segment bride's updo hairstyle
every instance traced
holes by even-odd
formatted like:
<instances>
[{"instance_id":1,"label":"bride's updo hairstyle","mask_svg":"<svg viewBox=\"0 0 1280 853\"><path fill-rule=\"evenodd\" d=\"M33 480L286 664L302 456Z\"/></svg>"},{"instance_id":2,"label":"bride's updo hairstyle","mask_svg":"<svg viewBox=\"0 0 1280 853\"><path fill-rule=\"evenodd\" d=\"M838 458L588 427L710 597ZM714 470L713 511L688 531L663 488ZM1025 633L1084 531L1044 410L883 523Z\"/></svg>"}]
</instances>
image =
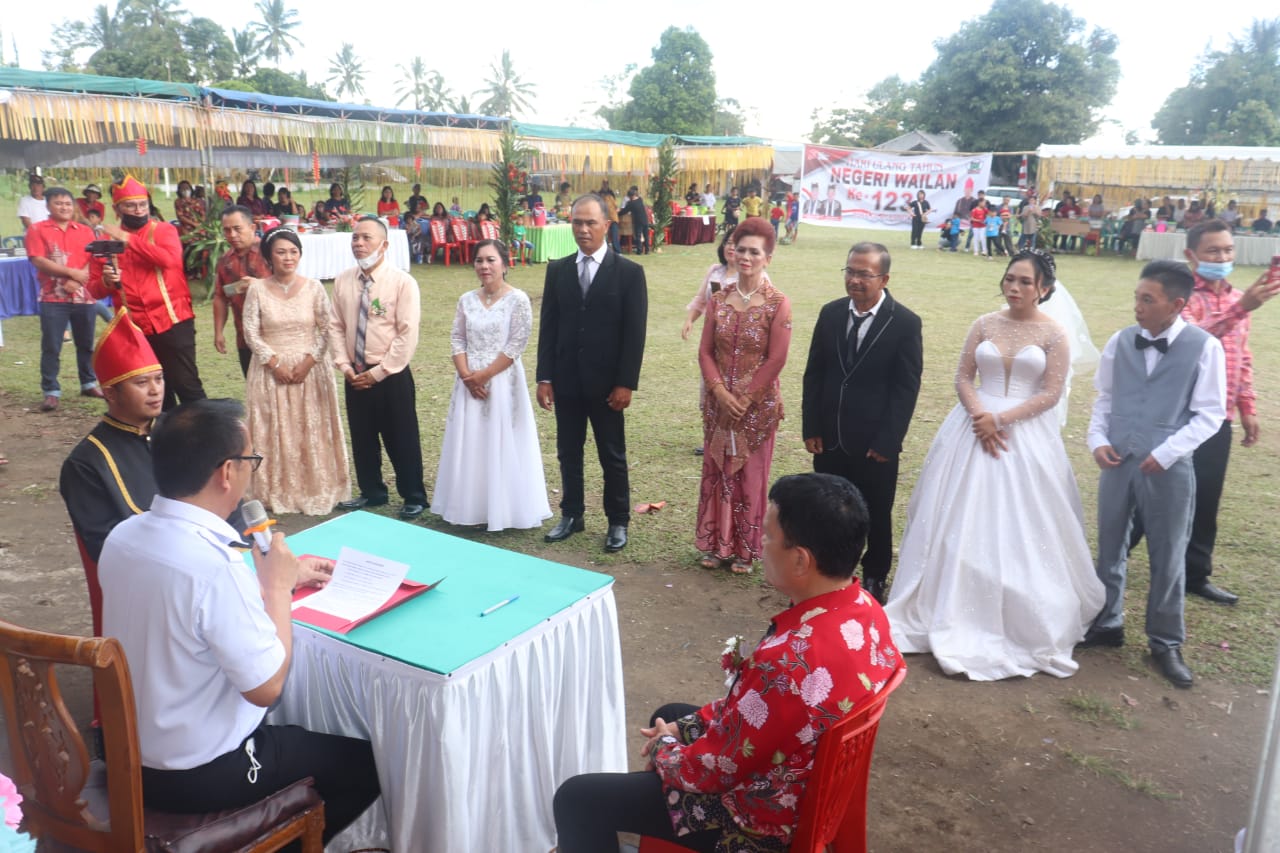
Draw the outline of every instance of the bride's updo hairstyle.
<instances>
[{"instance_id":1,"label":"bride's updo hairstyle","mask_svg":"<svg viewBox=\"0 0 1280 853\"><path fill-rule=\"evenodd\" d=\"M1053 295L1056 284L1056 264L1051 254L1039 249L1031 248L1021 250L1012 256L1006 270L1019 261L1030 261L1036 271L1037 284L1044 286L1044 293L1038 300L1039 305L1045 302Z\"/></svg>"}]
</instances>

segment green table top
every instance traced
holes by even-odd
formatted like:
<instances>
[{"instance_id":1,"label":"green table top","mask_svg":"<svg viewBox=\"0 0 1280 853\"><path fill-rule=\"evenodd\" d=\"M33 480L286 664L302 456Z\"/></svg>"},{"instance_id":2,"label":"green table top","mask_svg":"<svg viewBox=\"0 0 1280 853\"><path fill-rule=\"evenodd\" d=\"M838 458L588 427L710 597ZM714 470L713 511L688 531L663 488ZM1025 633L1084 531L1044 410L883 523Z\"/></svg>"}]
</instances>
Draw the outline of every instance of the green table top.
<instances>
[{"instance_id":1,"label":"green table top","mask_svg":"<svg viewBox=\"0 0 1280 853\"><path fill-rule=\"evenodd\" d=\"M363 649L445 675L494 650L595 591L602 590L614 582L611 576L575 568L452 536L371 513L357 512L332 519L286 539L294 554L312 554L336 559L343 545L409 564L408 578L430 584L444 577L443 583L343 635L307 625ZM479 612L517 594L520 599L483 618Z\"/></svg>"},{"instance_id":2,"label":"green table top","mask_svg":"<svg viewBox=\"0 0 1280 853\"><path fill-rule=\"evenodd\" d=\"M577 245L573 237L571 224L555 224L540 227L536 226L526 228L526 240L534 247L530 254L530 260L535 263L543 263L568 256L577 250Z\"/></svg>"}]
</instances>

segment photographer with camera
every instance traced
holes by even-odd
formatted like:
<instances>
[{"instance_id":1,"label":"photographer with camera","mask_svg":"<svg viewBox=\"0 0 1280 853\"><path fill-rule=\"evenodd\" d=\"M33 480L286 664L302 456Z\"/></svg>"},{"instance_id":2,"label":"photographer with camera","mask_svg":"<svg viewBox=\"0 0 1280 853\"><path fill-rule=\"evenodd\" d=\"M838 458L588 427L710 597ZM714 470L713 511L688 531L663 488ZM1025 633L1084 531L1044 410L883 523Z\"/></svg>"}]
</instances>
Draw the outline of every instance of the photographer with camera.
<instances>
[{"instance_id":1,"label":"photographer with camera","mask_svg":"<svg viewBox=\"0 0 1280 853\"><path fill-rule=\"evenodd\" d=\"M124 245L109 247L113 254L105 258L95 251L88 287L95 297L111 296L116 309L128 308L131 318L142 330L162 366L165 384L163 409L167 411L176 405L206 397L198 372L195 355L195 326L190 293L184 272L183 249L177 230L171 224L151 219L149 198L146 186L127 174L120 183L111 187L113 207L121 223L120 227L104 223L102 229L107 236Z\"/></svg>"}]
</instances>

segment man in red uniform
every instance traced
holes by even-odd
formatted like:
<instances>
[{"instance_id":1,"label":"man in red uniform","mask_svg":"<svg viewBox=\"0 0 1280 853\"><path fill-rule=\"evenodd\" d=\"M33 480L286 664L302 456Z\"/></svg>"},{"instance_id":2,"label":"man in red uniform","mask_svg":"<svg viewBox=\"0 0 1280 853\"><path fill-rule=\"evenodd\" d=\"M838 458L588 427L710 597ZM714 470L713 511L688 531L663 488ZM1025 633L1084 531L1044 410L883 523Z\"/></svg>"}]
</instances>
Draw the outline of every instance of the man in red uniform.
<instances>
[{"instance_id":1,"label":"man in red uniform","mask_svg":"<svg viewBox=\"0 0 1280 853\"><path fill-rule=\"evenodd\" d=\"M127 174L122 182L112 186L113 207L121 223L120 227L104 223L102 227L108 238L125 242L124 251L109 264L97 258L92 265L89 289L98 299L110 295L117 310L127 308L133 321L143 332L163 368L165 385L163 409L167 411L178 404L206 398L195 360L195 326L190 293L184 273L183 249L177 230L168 223L151 220L147 187Z\"/></svg>"},{"instance_id":2,"label":"man in red uniform","mask_svg":"<svg viewBox=\"0 0 1280 853\"><path fill-rule=\"evenodd\" d=\"M26 250L40 281L41 353L41 385L44 396L41 411L52 411L58 407L61 391L58 377L64 332L70 324L76 351L81 394L85 396L103 397L91 364L95 318L94 300L84 288L89 276L89 255L85 247L95 238L92 229L74 220L75 205L71 192L61 187L53 187L45 195L49 218L31 225L26 235Z\"/></svg>"}]
</instances>

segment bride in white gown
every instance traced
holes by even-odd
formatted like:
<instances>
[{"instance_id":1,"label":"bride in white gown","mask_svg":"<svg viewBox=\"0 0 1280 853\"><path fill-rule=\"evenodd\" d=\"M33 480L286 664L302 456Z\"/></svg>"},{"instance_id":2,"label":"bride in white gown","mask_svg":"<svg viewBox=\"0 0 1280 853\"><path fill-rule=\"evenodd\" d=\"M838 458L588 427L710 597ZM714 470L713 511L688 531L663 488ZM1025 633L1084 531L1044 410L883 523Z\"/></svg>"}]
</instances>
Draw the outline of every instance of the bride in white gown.
<instances>
[{"instance_id":1,"label":"bride in white gown","mask_svg":"<svg viewBox=\"0 0 1280 853\"><path fill-rule=\"evenodd\" d=\"M458 374L451 398L431 510L449 523L461 525L486 525L488 530L537 527L551 515L536 424L521 358L532 331L532 310L528 295L505 282L509 255L502 242L484 239L475 246L474 267L481 286L460 296L451 333L453 360Z\"/></svg>"},{"instance_id":2,"label":"bride in white gown","mask_svg":"<svg viewBox=\"0 0 1280 853\"><path fill-rule=\"evenodd\" d=\"M1008 309L979 317L970 329L955 378L959 403L939 428L910 501L897 572L886 609L895 643L903 653L932 652L943 671L985 681L1042 671L1063 678L1077 671L1072 651L1103 604L1104 596L1084 533L1080 496L1062 440L1056 410L1071 364L1069 334L1039 307L1052 294L1055 271L1051 255L1027 250L1014 256L1004 275L1002 287Z\"/></svg>"}]
</instances>

